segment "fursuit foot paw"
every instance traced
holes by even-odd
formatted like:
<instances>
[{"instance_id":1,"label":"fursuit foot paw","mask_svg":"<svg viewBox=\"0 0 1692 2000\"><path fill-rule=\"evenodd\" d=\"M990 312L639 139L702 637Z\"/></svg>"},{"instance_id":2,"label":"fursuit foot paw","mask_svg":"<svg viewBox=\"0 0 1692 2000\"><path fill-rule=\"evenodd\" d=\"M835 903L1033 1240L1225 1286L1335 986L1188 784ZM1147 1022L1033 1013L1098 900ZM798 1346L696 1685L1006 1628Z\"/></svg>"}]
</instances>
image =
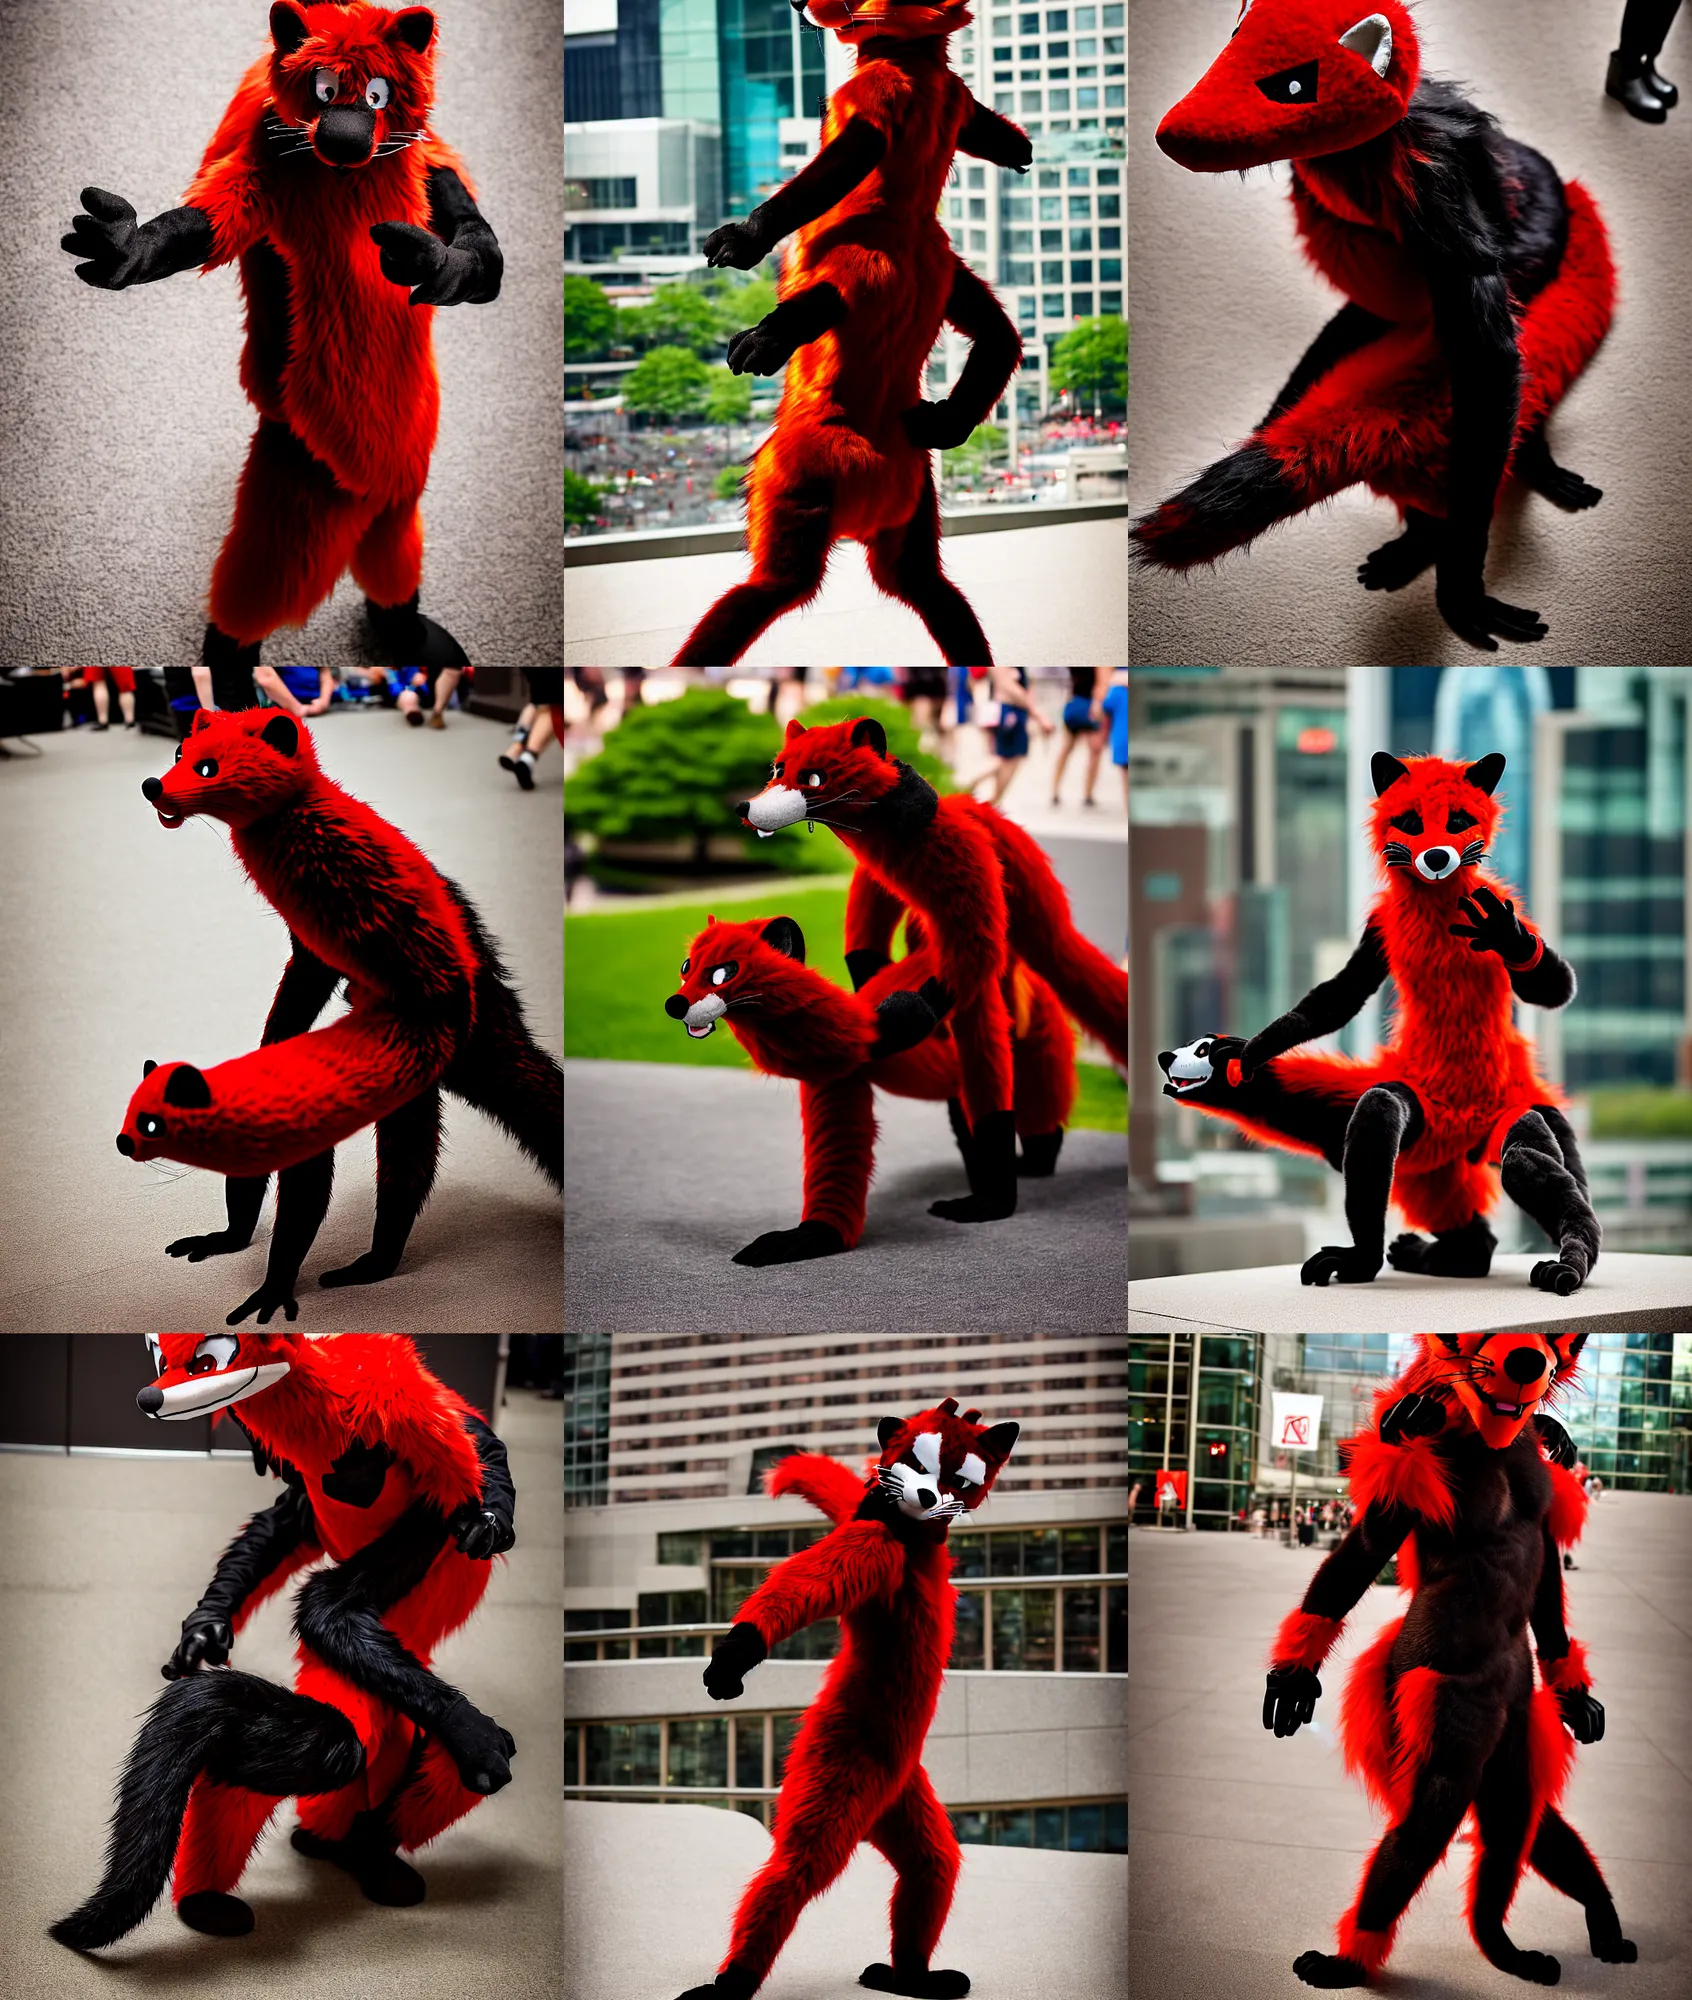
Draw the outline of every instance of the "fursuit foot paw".
<instances>
[{"instance_id":1,"label":"fursuit foot paw","mask_svg":"<svg viewBox=\"0 0 1692 2000\"><path fill-rule=\"evenodd\" d=\"M1366 590L1392 592L1402 589L1425 571L1436 560L1437 548L1428 538L1417 534L1405 533L1371 552L1357 570L1358 579Z\"/></svg>"},{"instance_id":2,"label":"fursuit foot paw","mask_svg":"<svg viewBox=\"0 0 1692 2000\"><path fill-rule=\"evenodd\" d=\"M1386 1258L1389 1265L1398 1270L1414 1273L1425 1273L1427 1253L1434 1247L1431 1240L1413 1233L1399 1235L1386 1249Z\"/></svg>"},{"instance_id":3,"label":"fursuit foot paw","mask_svg":"<svg viewBox=\"0 0 1692 2000\"><path fill-rule=\"evenodd\" d=\"M680 1996L678 2000L751 2000L760 1982L732 1965L719 1972L714 1982L693 1988Z\"/></svg>"},{"instance_id":4,"label":"fursuit foot paw","mask_svg":"<svg viewBox=\"0 0 1692 2000\"><path fill-rule=\"evenodd\" d=\"M202 1934L224 1937L244 1936L253 1931L255 1922L253 1910L244 1901L232 1895L209 1891L186 1895L176 1905L177 1914L184 1924Z\"/></svg>"},{"instance_id":5,"label":"fursuit foot paw","mask_svg":"<svg viewBox=\"0 0 1692 2000\"><path fill-rule=\"evenodd\" d=\"M1293 1962L1293 1971L1302 1982L1320 1988L1334 1989L1365 1986L1369 1983L1367 1970L1361 1963L1350 1959L1312 1950L1302 1954Z\"/></svg>"},{"instance_id":6,"label":"fursuit foot paw","mask_svg":"<svg viewBox=\"0 0 1692 2000\"><path fill-rule=\"evenodd\" d=\"M367 1251L350 1265L320 1274L319 1285L326 1288L333 1288L381 1282L392 1276L397 1267L397 1261Z\"/></svg>"},{"instance_id":7,"label":"fursuit foot paw","mask_svg":"<svg viewBox=\"0 0 1692 2000\"><path fill-rule=\"evenodd\" d=\"M256 1311L258 1325L268 1324L279 1309L287 1322L292 1323L298 1316L298 1302L287 1289L272 1285L268 1280L226 1318L226 1325L233 1326L240 1324Z\"/></svg>"},{"instance_id":8,"label":"fursuit foot paw","mask_svg":"<svg viewBox=\"0 0 1692 2000\"><path fill-rule=\"evenodd\" d=\"M848 1247L840 1233L831 1225L818 1221L807 1221L790 1230L766 1232L734 1254L731 1261L738 1265L756 1267L806 1260L844 1252Z\"/></svg>"},{"instance_id":9,"label":"fursuit foot paw","mask_svg":"<svg viewBox=\"0 0 1692 2000\"><path fill-rule=\"evenodd\" d=\"M185 1257L193 1264L209 1257L237 1252L250 1247L251 1235L225 1229L218 1232L186 1237L174 1241L166 1246L166 1255L173 1257Z\"/></svg>"},{"instance_id":10,"label":"fursuit foot paw","mask_svg":"<svg viewBox=\"0 0 1692 2000\"><path fill-rule=\"evenodd\" d=\"M1632 1963L1638 1960L1637 1944L1623 1936L1613 1901L1586 1909L1586 1919L1592 1956L1605 1963Z\"/></svg>"},{"instance_id":11,"label":"fursuit foot paw","mask_svg":"<svg viewBox=\"0 0 1692 2000\"><path fill-rule=\"evenodd\" d=\"M1394 1269L1431 1276L1481 1278L1488 1276L1497 1241L1486 1224L1477 1218L1466 1225L1431 1239L1412 1233L1400 1235L1387 1249L1387 1261Z\"/></svg>"},{"instance_id":12,"label":"fursuit foot paw","mask_svg":"<svg viewBox=\"0 0 1692 2000\"><path fill-rule=\"evenodd\" d=\"M1302 1265L1301 1284L1325 1286L1331 1281L1343 1284L1372 1282L1381 1267L1381 1258L1351 1246L1323 1246Z\"/></svg>"},{"instance_id":13,"label":"fursuit foot paw","mask_svg":"<svg viewBox=\"0 0 1692 2000\"><path fill-rule=\"evenodd\" d=\"M1580 1289L1584 1281L1584 1275L1572 1265L1560 1260L1552 1259L1536 1263L1530 1272L1530 1283L1536 1288L1561 1296L1568 1296Z\"/></svg>"},{"instance_id":14,"label":"fursuit foot paw","mask_svg":"<svg viewBox=\"0 0 1692 2000\"><path fill-rule=\"evenodd\" d=\"M290 1837L294 1850L311 1858L328 1861L354 1877L367 1900L386 1907L412 1907L426 1900L426 1884L423 1877L393 1852L352 1839L333 1841L299 1826Z\"/></svg>"},{"instance_id":15,"label":"fursuit foot paw","mask_svg":"<svg viewBox=\"0 0 1692 2000\"><path fill-rule=\"evenodd\" d=\"M959 1223L977 1223L1004 1219L1014 1214L1016 1209L1014 1188L1009 1198L972 1195L938 1201L930 1204L929 1214Z\"/></svg>"},{"instance_id":16,"label":"fursuit foot paw","mask_svg":"<svg viewBox=\"0 0 1692 2000\"><path fill-rule=\"evenodd\" d=\"M1572 512L1587 510L1597 505L1603 496L1601 490L1565 467L1553 464L1537 473L1533 482L1535 491L1561 509Z\"/></svg>"},{"instance_id":17,"label":"fursuit foot paw","mask_svg":"<svg viewBox=\"0 0 1692 2000\"><path fill-rule=\"evenodd\" d=\"M513 1737L461 1694L435 1723L432 1731L457 1767L462 1781L467 1790L483 1795L495 1793L511 1782L512 1773L509 1760L517 1752Z\"/></svg>"},{"instance_id":18,"label":"fursuit foot paw","mask_svg":"<svg viewBox=\"0 0 1692 2000\"><path fill-rule=\"evenodd\" d=\"M866 1967L859 1980L860 1986L896 1995L915 1996L917 2000L961 2000L970 1993L971 1983L967 1975L957 1970L901 1970L885 1963L877 1963Z\"/></svg>"},{"instance_id":19,"label":"fursuit foot paw","mask_svg":"<svg viewBox=\"0 0 1692 2000\"><path fill-rule=\"evenodd\" d=\"M1040 1178L1053 1176L1062 1144L1065 1130L1061 1127L1050 1133L1023 1135L1021 1153L1016 1163L1019 1176Z\"/></svg>"},{"instance_id":20,"label":"fursuit foot paw","mask_svg":"<svg viewBox=\"0 0 1692 2000\"><path fill-rule=\"evenodd\" d=\"M1496 1969L1531 1983L1554 1987L1560 1980L1560 1963L1555 1957L1545 1953L1519 1950L1506 1944L1501 1950L1487 1952L1488 1959Z\"/></svg>"}]
</instances>

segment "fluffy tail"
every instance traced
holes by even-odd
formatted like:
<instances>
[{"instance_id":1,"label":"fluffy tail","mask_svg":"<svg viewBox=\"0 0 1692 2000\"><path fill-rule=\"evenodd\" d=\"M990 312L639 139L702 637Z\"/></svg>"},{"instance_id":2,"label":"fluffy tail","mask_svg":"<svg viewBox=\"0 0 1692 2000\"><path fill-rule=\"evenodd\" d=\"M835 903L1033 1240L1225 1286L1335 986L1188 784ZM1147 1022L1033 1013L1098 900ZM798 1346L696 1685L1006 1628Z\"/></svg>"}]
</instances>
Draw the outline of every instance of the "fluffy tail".
<instances>
[{"instance_id":1,"label":"fluffy tail","mask_svg":"<svg viewBox=\"0 0 1692 2000\"><path fill-rule=\"evenodd\" d=\"M1053 989L1066 1008L1125 1068L1127 1061L1127 974L1074 928L1067 896L1040 847L1018 826L988 806L981 808L1000 857L1004 879L1011 947Z\"/></svg>"},{"instance_id":2,"label":"fluffy tail","mask_svg":"<svg viewBox=\"0 0 1692 2000\"><path fill-rule=\"evenodd\" d=\"M780 1461L767 1475L766 1486L772 1498L795 1491L838 1526L852 1519L866 1492L865 1481L839 1462L820 1453L795 1453Z\"/></svg>"},{"instance_id":3,"label":"fluffy tail","mask_svg":"<svg viewBox=\"0 0 1692 2000\"><path fill-rule=\"evenodd\" d=\"M351 1724L339 1711L242 1672L218 1668L175 1681L154 1703L136 1739L121 1778L100 1886L81 1907L49 1928L54 1940L83 1952L114 1943L143 1922L165 1889L194 1781L200 1776L279 1797L340 1789L363 1770L364 1754Z\"/></svg>"},{"instance_id":4,"label":"fluffy tail","mask_svg":"<svg viewBox=\"0 0 1692 2000\"><path fill-rule=\"evenodd\" d=\"M1183 570L1215 560L1312 504L1261 441L1254 439L1209 466L1183 490L1134 523L1130 530L1133 559L1139 567Z\"/></svg>"},{"instance_id":5,"label":"fluffy tail","mask_svg":"<svg viewBox=\"0 0 1692 2000\"><path fill-rule=\"evenodd\" d=\"M1518 439L1545 417L1593 357L1611 325L1615 306L1616 276L1605 225L1592 196L1582 183L1573 179L1564 185L1569 217L1567 244L1556 276L1529 304L1518 333L1523 378L1517 428Z\"/></svg>"}]
</instances>

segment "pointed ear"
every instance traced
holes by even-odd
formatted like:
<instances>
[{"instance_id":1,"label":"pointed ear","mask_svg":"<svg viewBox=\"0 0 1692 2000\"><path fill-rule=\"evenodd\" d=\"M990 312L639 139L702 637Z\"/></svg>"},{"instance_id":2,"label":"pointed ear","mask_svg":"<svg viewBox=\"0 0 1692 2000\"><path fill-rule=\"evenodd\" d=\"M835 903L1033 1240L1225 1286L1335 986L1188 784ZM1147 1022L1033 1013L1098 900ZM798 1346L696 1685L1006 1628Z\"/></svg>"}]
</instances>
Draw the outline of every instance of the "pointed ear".
<instances>
[{"instance_id":1,"label":"pointed ear","mask_svg":"<svg viewBox=\"0 0 1692 2000\"><path fill-rule=\"evenodd\" d=\"M1429 1337L1439 1342L1450 1355L1455 1356L1461 1354L1460 1337L1452 1334L1437 1334Z\"/></svg>"},{"instance_id":2,"label":"pointed ear","mask_svg":"<svg viewBox=\"0 0 1692 2000\"><path fill-rule=\"evenodd\" d=\"M435 33L435 17L429 9L421 7L404 8L396 14L388 30L390 38L400 40L419 54L428 49Z\"/></svg>"},{"instance_id":3,"label":"pointed ear","mask_svg":"<svg viewBox=\"0 0 1692 2000\"><path fill-rule=\"evenodd\" d=\"M1506 759L1502 753L1490 753L1465 771L1465 780L1486 794L1492 795L1505 769Z\"/></svg>"},{"instance_id":4,"label":"pointed ear","mask_svg":"<svg viewBox=\"0 0 1692 2000\"><path fill-rule=\"evenodd\" d=\"M880 722L872 718L859 718L853 724L849 741L853 747L859 747L867 745L883 758L887 755L887 743L884 729Z\"/></svg>"},{"instance_id":5,"label":"pointed ear","mask_svg":"<svg viewBox=\"0 0 1692 2000\"><path fill-rule=\"evenodd\" d=\"M956 1415L958 1408L957 1399L948 1397L937 1405L938 1410L944 1415Z\"/></svg>"},{"instance_id":6,"label":"pointed ear","mask_svg":"<svg viewBox=\"0 0 1692 2000\"><path fill-rule=\"evenodd\" d=\"M962 1414L962 1420L967 1423L978 1423L982 1413L979 1409L966 1409Z\"/></svg>"},{"instance_id":7,"label":"pointed ear","mask_svg":"<svg viewBox=\"0 0 1692 2000\"><path fill-rule=\"evenodd\" d=\"M885 1450L889 1443L904 1429L904 1420L894 1417L883 1417L878 1421L877 1434L880 1447Z\"/></svg>"},{"instance_id":8,"label":"pointed ear","mask_svg":"<svg viewBox=\"0 0 1692 2000\"><path fill-rule=\"evenodd\" d=\"M1015 1422L1003 1422L988 1429L977 1441L977 1447L984 1459L1000 1464L1007 1460L1019 1436L1020 1426Z\"/></svg>"},{"instance_id":9,"label":"pointed ear","mask_svg":"<svg viewBox=\"0 0 1692 2000\"><path fill-rule=\"evenodd\" d=\"M804 733L804 728L796 716L789 720L784 733L784 742L790 741L795 737Z\"/></svg>"},{"instance_id":10,"label":"pointed ear","mask_svg":"<svg viewBox=\"0 0 1692 2000\"><path fill-rule=\"evenodd\" d=\"M300 9L289 0L279 0L270 8L270 27L274 45L280 54L287 55L294 53L310 37L310 30Z\"/></svg>"},{"instance_id":11,"label":"pointed ear","mask_svg":"<svg viewBox=\"0 0 1692 2000\"><path fill-rule=\"evenodd\" d=\"M708 927L715 924L716 920L713 914L708 913L707 918L707 925Z\"/></svg>"},{"instance_id":12,"label":"pointed ear","mask_svg":"<svg viewBox=\"0 0 1692 2000\"><path fill-rule=\"evenodd\" d=\"M760 932L761 937L775 949L800 964L805 964L805 943L802 931L791 917L777 916L769 921Z\"/></svg>"},{"instance_id":13,"label":"pointed ear","mask_svg":"<svg viewBox=\"0 0 1692 2000\"><path fill-rule=\"evenodd\" d=\"M1375 752L1371 760L1371 774L1376 796L1380 796L1397 780L1408 775L1407 766L1385 752Z\"/></svg>"},{"instance_id":14,"label":"pointed ear","mask_svg":"<svg viewBox=\"0 0 1692 2000\"><path fill-rule=\"evenodd\" d=\"M195 733L209 726L211 722L211 715L206 709L195 709L190 726L190 734Z\"/></svg>"},{"instance_id":15,"label":"pointed ear","mask_svg":"<svg viewBox=\"0 0 1692 2000\"><path fill-rule=\"evenodd\" d=\"M144 1061L143 1070L143 1078L149 1076L158 1066L155 1060L148 1059Z\"/></svg>"},{"instance_id":16,"label":"pointed ear","mask_svg":"<svg viewBox=\"0 0 1692 2000\"><path fill-rule=\"evenodd\" d=\"M299 744L299 727L294 718L286 713L278 713L271 716L258 733L259 738L285 757L292 758L298 754Z\"/></svg>"},{"instance_id":17,"label":"pointed ear","mask_svg":"<svg viewBox=\"0 0 1692 2000\"><path fill-rule=\"evenodd\" d=\"M200 1070L192 1065L184 1063L175 1066L167 1078L163 1093L163 1102L169 1106L188 1109L208 1109L213 1101L206 1078Z\"/></svg>"},{"instance_id":18,"label":"pointed ear","mask_svg":"<svg viewBox=\"0 0 1692 2000\"><path fill-rule=\"evenodd\" d=\"M1561 1365L1566 1368L1573 1365L1588 1337L1588 1330L1581 1329L1565 1335L1551 1335L1551 1341L1558 1354Z\"/></svg>"}]
</instances>

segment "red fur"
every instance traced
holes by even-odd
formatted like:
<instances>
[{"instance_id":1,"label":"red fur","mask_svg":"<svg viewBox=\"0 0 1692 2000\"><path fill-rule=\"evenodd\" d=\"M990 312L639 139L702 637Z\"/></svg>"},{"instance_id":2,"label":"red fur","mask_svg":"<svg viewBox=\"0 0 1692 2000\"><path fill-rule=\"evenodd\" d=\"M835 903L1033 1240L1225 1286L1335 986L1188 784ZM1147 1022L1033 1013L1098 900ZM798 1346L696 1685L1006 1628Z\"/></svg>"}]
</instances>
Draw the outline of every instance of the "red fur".
<instances>
[{"instance_id":1,"label":"red fur","mask_svg":"<svg viewBox=\"0 0 1692 2000\"><path fill-rule=\"evenodd\" d=\"M770 1489L802 1491L839 1523L823 1539L776 1566L736 1616L756 1626L770 1647L824 1616L840 1618L842 1643L794 1740L785 1769L771 1855L740 1898L725 1966L760 1985L806 1903L836 1879L860 1841L869 1840L893 1863L898 1877L891 1908L894 1965L925 1969L948 1910L958 1867L957 1841L920 1765L922 1744L936 1704L952 1638L954 1605L944 1522L913 1524L901 1535L880 1519L843 1518L850 1485L861 1498L865 1486L844 1465L824 1474L826 1461L810 1456L776 1468ZM988 1478L967 1504L978 1507L1005 1459L988 1445L989 1430L959 1416L952 1400L920 1413L890 1437L879 1462L892 1465L922 1431L938 1432L943 1483L970 1451L983 1457Z\"/></svg>"},{"instance_id":2,"label":"red fur","mask_svg":"<svg viewBox=\"0 0 1692 2000\"><path fill-rule=\"evenodd\" d=\"M834 1459L815 1453L793 1453L779 1462L766 1476L766 1489L773 1498L796 1492L837 1525L852 1519L866 1491L866 1482Z\"/></svg>"},{"instance_id":3,"label":"red fur","mask_svg":"<svg viewBox=\"0 0 1692 2000\"><path fill-rule=\"evenodd\" d=\"M1541 1657L1540 1666L1542 1679L1546 1688L1559 1691L1588 1689L1592 1684L1587 1651L1582 1641L1570 1639L1568 1653L1559 1659L1548 1661Z\"/></svg>"},{"instance_id":4,"label":"red fur","mask_svg":"<svg viewBox=\"0 0 1692 2000\"><path fill-rule=\"evenodd\" d=\"M1455 1500L1449 1486L1446 1466L1429 1439L1419 1438L1402 1443L1384 1444L1374 1432L1366 1431L1353 1438L1348 1471L1353 1502L1360 1511L1372 1505L1408 1507L1426 1519L1444 1527L1455 1523Z\"/></svg>"},{"instance_id":5,"label":"red fur","mask_svg":"<svg viewBox=\"0 0 1692 2000\"><path fill-rule=\"evenodd\" d=\"M1548 1522L1553 1539L1559 1548L1568 1549L1576 1545L1582 1537L1590 1502L1582 1482L1568 1468L1548 1462L1552 1485L1551 1507Z\"/></svg>"},{"instance_id":6,"label":"red fur","mask_svg":"<svg viewBox=\"0 0 1692 2000\"><path fill-rule=\"evenodd\" d=\"M212 222L215 246L208 268L239 260L249 316L241 383L263 419L283 431L257 430L240 484L233 523L213 571L209 609L214 624L242 643L256 642L280 624L301 624L347 568L377 603L401 604L417 590L423 549L417 510L436 436L440 391L432 347L432 306L412 306L408 290L384 278L370 225L389 221L429 227L428 168L441 164L464 174L456 155L427 129L434 93L434 41L420 53L399 37L396 24L423 10L392 11L356 1L299 7L311 36L289 56L273 49L245 74L184 198ZM309 153L295 156L269 135L267 112L303 140L315 127L310 78L319 66L335 68L359 86L379 74L392 84L391 102L376 118L376 138L421 128L423 139L353 170L335 171ZM273 255L286 267L291 331L279 365L262 263Z\"/></svg>"},{"instance_id":7,"label":"red fur","mask_svg":"<svg viewBox=\"0 0 1692 2000\"><path fill-rule=\"evenodd\" d=\"M1301 1666L1318 1669L1343 1630L1343 1622L1295 1610L1286 1616L1278 1629L1271 1653L1272 1667Z\"/></svg>"},{"instance_id":8,"label":"red fur","mask_svg":"<svg viewBox=\"0 0 1692 2000\"><path fill-rule=\"evenodd\" d=\"M1381 1969L1390 1953L1395 1939L1396 1925L1386 1932L1365 1931L1357 1927L1353 1911L1340 1918L1337 1930L1337 1950L1339 1955L1362 1965L1372 1974Z\"/></svg>"},{"instance_id":9,"label":"red fur","mask_svg":"<svg viewBox=\"0 0 1692 2000\"><path fill-rule=\"evenodd\" d=\"M1403 1623L1402 1616L1383 1627L1369 1647L1357 1656L1348 1674L1341 1698L1339 1735L1346 1771L1362 1782L1379 1811L1390 1820L1398 1818L1402 1808L1400 1781L1393 1762L1394 1718L1387 1677L1389 1656Z\"/></svg>"}]
</instances>

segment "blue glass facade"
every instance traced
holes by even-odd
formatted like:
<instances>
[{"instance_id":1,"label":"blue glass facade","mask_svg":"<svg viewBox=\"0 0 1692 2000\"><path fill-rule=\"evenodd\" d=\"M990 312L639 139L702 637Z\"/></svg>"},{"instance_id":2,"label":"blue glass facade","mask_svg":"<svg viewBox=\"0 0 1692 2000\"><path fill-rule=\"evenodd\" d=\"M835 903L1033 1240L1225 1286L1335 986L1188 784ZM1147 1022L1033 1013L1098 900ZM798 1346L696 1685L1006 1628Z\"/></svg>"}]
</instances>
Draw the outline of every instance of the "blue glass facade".
<instances>
[{"instance_id":1,"label":"blue glass facade","mask_svg":"<svg viewBox=\"0 0 1692 2000\"><path fill-rule=\"evenodd\" d=\"M786 0L717 0L717 23L725 208L730 216L744 215L783 181L778 121L784 117L817 115L824 90L822 55L814 32L795 33L795 18Z\"/></svg>"}]
</instances>

